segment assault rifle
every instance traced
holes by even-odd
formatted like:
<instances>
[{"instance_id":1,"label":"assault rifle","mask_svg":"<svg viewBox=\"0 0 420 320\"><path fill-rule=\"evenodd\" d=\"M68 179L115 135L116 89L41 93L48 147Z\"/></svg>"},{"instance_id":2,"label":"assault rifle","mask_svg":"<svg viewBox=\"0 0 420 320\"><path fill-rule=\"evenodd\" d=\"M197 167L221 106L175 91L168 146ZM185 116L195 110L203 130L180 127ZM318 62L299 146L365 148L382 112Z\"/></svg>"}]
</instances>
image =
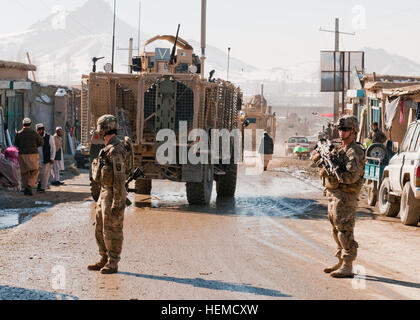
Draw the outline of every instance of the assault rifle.
<instances>
[{"instance_id":1,"label":"assault rifle","mask_svg":"<svg viewBox=\"0 0 420 320\"><path fill-rule=\"evenodd\" d=\"M327 174L331 177L336 177L340 181L339 173L342 169L338 162L338 157L332 153L335 148L334 144L329 140L325 139L321 139L318 143L315 149L319 154L321 158L319 162L322 167L326 170Z\"/></svg>"},{"instance_id":2,"label":"assault rifle","mask_svg":"<svg viewBox=\"0 0 420 320\"><path fill-rule=\"evenodd\" d=\"M126 188L127 192L136 192L136 190L134 189L129 189L129 184L133 181L137 180L137 179L145 177L144 170L143 172L140 168L136 168L133 172L128 178L126 182Z\"/></svg>"},{"instance_id":3,"label":"assault rifle","mask_svg":"<svg viewBox=\"0 0 420 320\"><path fill-rule=\"evenodd\" d=\"M130 190L129 185L131 182L143 177L145 177L144 170L143 172L140 168L136 168L134 171L128 178L125 186L128 193L133 192L133 193L137 191L135 189L131 189ZM133 204L132 203L127 197L126 202L126 206L129 207Z\"/></svg>"}]
</instances>

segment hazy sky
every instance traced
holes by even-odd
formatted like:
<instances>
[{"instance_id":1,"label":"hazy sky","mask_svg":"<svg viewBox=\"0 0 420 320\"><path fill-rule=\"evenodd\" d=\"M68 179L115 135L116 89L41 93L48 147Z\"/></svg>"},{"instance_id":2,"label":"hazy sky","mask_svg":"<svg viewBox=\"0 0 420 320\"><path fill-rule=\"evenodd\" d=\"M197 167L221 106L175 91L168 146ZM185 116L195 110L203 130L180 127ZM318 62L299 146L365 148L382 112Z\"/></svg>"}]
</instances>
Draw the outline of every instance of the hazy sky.
<instances>
[{"instance_id":1,"label":"hazy sky","mask_svg":"<svg viewBox=\"0 0 420 320\"><path fill-rule=\"evenodd\" d=\"M357 32L356 36L341 36L341 50L358 50L366 46L383 49L413 59L420 64L418 33L420 29L420 0L345 0L287 0L208 0L208 43L222 49L232 48L232 55L258 67L266 68L277 67L289 67L302 62L319 61L319 50L333 50L334 42L334 34L320 32L319 27L333 29L335 17L341 18L341 30L349 32ZM186 39L200 39L200 0L142 0L142 31L150 35L175 33L177 24L182 23L181 36ZM82 5L86 0L0 0L1 15L0 22L0 34L4 34L24 31L33 23L49 16L56 5L71 10ZM117 0L117 14L128 23L137 27L138 13L138 0Z\"/></svg>"}]
</instances>

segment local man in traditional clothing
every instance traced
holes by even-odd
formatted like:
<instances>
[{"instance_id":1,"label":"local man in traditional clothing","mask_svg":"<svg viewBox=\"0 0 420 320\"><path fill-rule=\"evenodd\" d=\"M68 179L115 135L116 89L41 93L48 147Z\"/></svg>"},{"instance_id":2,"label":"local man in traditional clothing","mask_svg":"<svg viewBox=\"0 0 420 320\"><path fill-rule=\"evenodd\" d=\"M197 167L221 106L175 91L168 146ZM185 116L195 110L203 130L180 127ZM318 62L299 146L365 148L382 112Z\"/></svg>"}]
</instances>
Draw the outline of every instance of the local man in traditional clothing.
<instances>
[{"instance_id":1,"label":"local man in traditional clothing","mask_svg":"<svg viewBox=\"0 0 420 320\"><path fill-rule=\"evenodd\" d=\"M37 132L42 138L44 143L43 146L38 148L40 167L40 171L38 189L38 193L45 193L46 189L48 188L48 184L51 173L51 166L53 165L56 154L56 149L55 144L54 137L45 132L45 126L41 123L36 125Z\"/></svg>"},{"instance_id":2,"label":"local man in traditional clothing","mask_svg":"<svg viewBox=\"0 0 420 320\"><path fill-rule=\"evenodd\" d=\"M53 165L52 166L52 185L59 186L60 186L65 184L60 181L60 171L65 169L64 168L64 164L63 143L63 131L62 127L56 127L56 132L54 136L54 140L56 149L56 153Z\"/></svg>"},{"instance_id":3,"label":"local man in traditional clothing","mask_svg":"<svg viewBox=\"0 0 420 320\"><path fill-rule=\"evenodd\" d=\"M373 144L384 144L387 140L387 138L385 134L379 129L379 125L378 122L374 122L371 126L372 131L369 134L369 138Z\"/></svg>"},{"instance_id":4,"label":"local man in traditional clothing","mask_svg":"<svg viewBox=\"0 0 420 320\"><path fill-rule=\"evenodd\" d=\"M273 140L269 135L267 132L265 132L261 142L259 152L264 163L264 171L267 171L270 161L272 161L274 152L274 144Z\"/></svg>"},{"instance_id":5,"label":"local man in traditional clothing","mask_svg":"<svg viewBox=\"0 0 420 320\"><path fill-rule=\"evenodd\" d=\"M44 143L42 138L33 130L31 128L32 120L26 117L23 121L23 129L19 131L15 139L15 145L19 150L19 162L21 170L22 180L22 186L24 190L25 195L33 196L33 189L36 185L39 173L39 159L38 148L43 146Z\"/></svg>"}]
</instances>

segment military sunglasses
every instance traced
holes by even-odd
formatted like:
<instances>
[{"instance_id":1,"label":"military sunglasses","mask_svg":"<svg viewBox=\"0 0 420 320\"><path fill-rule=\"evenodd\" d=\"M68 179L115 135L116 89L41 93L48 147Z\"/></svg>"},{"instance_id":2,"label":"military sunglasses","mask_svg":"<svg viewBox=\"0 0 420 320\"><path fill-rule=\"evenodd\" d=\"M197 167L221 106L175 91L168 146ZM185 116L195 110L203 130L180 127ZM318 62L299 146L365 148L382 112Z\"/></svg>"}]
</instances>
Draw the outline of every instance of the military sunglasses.
<instances>
[{"instance_id":1,"label":"military sunglasses","mask_svg":"<svg viewBox=\"0 0 420 320\"><path fill-rule=\"evenodd\" d=\"M353 128L347 127L339 127L338 129L339 131L348 132L353 130Z\"/></svg>"}]
</instances>

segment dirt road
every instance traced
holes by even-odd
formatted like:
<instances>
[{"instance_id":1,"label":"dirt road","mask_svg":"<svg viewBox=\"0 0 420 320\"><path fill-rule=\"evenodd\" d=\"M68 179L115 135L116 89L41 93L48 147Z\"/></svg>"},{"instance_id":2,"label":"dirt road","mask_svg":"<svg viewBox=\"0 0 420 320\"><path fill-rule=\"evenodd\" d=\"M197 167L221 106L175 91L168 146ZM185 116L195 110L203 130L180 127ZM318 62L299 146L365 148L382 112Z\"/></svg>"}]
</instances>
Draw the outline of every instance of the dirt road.
<instances>
[{"instance_id":1,"label":"dirt road","mask_svg":"<svg viewBox=\"0 0 420 320\"><path fill-rule=\"evenodd\" d=\"M126 211L124 248L119 275L106 276L86 270L86 266L97 260L97 249L94 237L94 203L89 199L88 177L86 173L67 182L67 187L51 188L51 193L33 200L32 207L40 207L38 215L14 228L0 230L0 299L283 299L420 299L420 228L404 227L398 220L379 217L367 208L360 208L355 235L361 247L356 268L360 276L353 280L337 280L322 273L323 268L335 262L333 255L335 250L330 231L325 204L319 182L306 180L304 172L288 168L276 168L276 160L270 171L260 176L246 176L242 166L236 200L213 200L209 207L190 207L187 202L183 184L155 182L152 197L131 196L135 205Z\"/></svg>"}]
</instances>

